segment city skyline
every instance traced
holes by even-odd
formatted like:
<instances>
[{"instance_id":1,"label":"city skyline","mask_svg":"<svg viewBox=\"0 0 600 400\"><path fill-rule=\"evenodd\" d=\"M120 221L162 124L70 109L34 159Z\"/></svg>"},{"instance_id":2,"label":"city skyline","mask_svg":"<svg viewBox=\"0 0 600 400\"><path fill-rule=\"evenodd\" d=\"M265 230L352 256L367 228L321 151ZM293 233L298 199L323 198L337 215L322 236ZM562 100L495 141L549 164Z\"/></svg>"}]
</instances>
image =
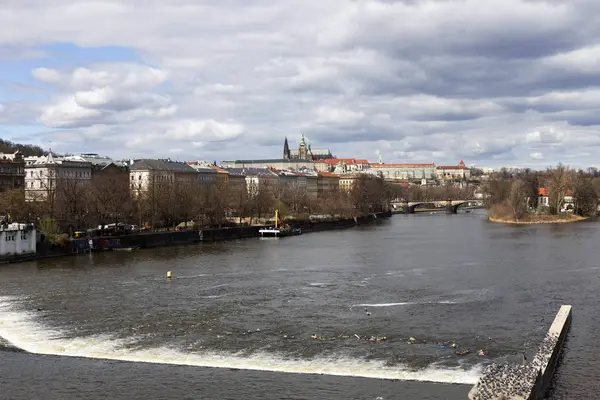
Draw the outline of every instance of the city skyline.
<instances>
[{"instance_id":1,"label":"city skyline","mask_svg":"<svg viewBox=\"0 0 600 400\"><path fill-rule=\"evenodd\" d=\"M284 136L295 149L302 133L317 148L328 148L338 157L365 158L376 163L380 153L387 163L435 162L441 164L464 162L479 167L530 167L540 169L561 162L576 167L600 166L596 158L600 145L598 109L600 58L599 3L579 0L564 4L548 1L489 1L483 9L476 1L304 1L225 1L209 5L182 0L167 4L136 5L118 1L95 3L62 1L51 5L42 1L7 2L0 16L4 28L0 35L0 137L14 142L36 144L60 153L98 153L117 158L170 158L183 161L279 157Z\"/></svg>"}]
</instances>

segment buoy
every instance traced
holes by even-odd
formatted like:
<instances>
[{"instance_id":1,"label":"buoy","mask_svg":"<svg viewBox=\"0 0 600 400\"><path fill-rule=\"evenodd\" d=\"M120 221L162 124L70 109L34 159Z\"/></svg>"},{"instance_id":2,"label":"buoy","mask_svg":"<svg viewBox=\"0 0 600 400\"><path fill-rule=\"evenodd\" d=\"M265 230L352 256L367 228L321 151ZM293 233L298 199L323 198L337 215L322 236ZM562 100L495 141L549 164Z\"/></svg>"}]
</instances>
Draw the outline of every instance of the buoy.
<instances>
[{"instance_id":1,"label":"buoy","mask_svg":"<svg viewBox=\"0 0 600 400\"><path fill-rule=\"evenodd\" d=\"M167 273L167 279L171 279L172 277L172 273L173 272L169 271Z\"/></svg>"}]
</instances>

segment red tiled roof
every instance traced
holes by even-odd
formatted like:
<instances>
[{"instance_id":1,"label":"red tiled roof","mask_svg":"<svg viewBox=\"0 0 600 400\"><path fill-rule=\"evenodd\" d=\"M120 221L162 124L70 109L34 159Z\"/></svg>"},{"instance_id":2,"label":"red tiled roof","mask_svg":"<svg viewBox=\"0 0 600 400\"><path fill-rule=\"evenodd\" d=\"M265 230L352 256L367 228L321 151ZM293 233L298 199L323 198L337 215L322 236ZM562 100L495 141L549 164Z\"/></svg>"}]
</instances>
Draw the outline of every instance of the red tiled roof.
<instances>
[{"instance_id":1,"label":"red tiled roof","mask_svg":"<svg viewBox=\"0 0 600 400\"><path fill-rule=\"evenodd\" d=\"M330 172L318 172L318 175L322 176L331 177L337 177L339 176L335 174Z\"/></svg>"},{"instance_id":2,"label":"red tiled roof","mask_svg":"<svg viewBox=\"0 0 600 400\"><path fill-rule=\"evenodd\" d=\"M382 164L374 163L369 165L372 167L377 167L381 168L390 167L435 167L435 163L427 164Z\"/></svg>"},{"instance_id":3,"label":"red tiled roof","mask_svg":"<svg viewBox=\"0 0 600 400\"><path fill-rule=\"evenodd\" d=\"M463 165L464 166L458 165L460 166L439 166L436 168L442 170L440 169L457 170L465 170L469 169L469 168Z\"/></svg>"},{"instance_id":4,"label":"red tiled roof","mask_svg":"<svg viewBox=\"0 0 600 400\"><path fill-rule=\"evenodd\" d=\"M369 164L368 160L364 159L344 158L337 158L335 159L330 159L322 160L322 162L324 162L330 165L335 165L339 163L352 164Z\"/></svg>"},{"instance_id":5,"label":"red tiled roof","mask_svg":"<svg viewBox=\"0 0 600 400\"><path fill-rule=\"evenodd\" d=\"M538 191L539 196L548 196L549 194L548 190L546 188L540 187ZM566 193L566 196L572 196L574 192L570 189L568 189Z\"/></svg>"},{"instance_id":6,"label":"red tiled roof","mask_svg":"<svg viewBox=\"0 0 600 400\"><path fill-rule=\"evenodd\" d=\"M217 166L212 165L208 167L211 168L215 170L219 173L227 173L227 174L229 173L225 170Z\"/></svg>"}]
</instances>

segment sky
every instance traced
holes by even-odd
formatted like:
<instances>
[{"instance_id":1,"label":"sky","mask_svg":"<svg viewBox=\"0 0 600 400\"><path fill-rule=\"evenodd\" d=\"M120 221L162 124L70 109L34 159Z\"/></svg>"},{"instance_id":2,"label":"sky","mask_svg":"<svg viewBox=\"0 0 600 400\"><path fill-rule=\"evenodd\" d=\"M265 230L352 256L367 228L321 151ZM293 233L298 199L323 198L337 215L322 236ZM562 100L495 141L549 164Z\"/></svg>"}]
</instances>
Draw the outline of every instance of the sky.
<instances>
[{"instance_id":1,"label":"sky","mask_svg":"<svg viewBox=\"0 0 600 400\"><path fill-rule=\"evenodd\" d=\"M596 0L223 0L127 0L77 1L55 0L1 0L0 17L0 138L39 145L60 153L98 153L116 158L167 157L176 160L221 160L281 157L284 138L288 137L291 148L297 148L302 133L314 148L328 148L338 157L366 158L376 163L379 153L388 163L431 163L456 165L460 160L477 167L522 166L541 168L561 162L577 167L600 166L600 2Z\"/></svg>"}]
</instances>

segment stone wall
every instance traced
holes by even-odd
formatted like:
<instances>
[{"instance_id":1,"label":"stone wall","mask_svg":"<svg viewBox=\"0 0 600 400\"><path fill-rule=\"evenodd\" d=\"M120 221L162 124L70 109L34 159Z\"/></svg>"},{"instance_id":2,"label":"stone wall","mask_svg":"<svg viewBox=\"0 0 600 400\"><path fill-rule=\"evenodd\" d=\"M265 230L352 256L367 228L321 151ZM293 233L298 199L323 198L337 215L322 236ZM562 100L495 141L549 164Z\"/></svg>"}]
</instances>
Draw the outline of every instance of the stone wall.
<instances>
[{"instance_id":1,"label":"stone wall","mask_svg":"<svg viewBox=\"0 0 600 400\"><path fill-rule=\"evenodd\" d=\"M486 368L477 384L473 387L468 396L470 400L496 400L501 399L518 400L537 400L543 398L549 387L571 323L571 305L562 305L554 321L529 365L506 365L492 364Z\"/></svg>"}]
</instances>

